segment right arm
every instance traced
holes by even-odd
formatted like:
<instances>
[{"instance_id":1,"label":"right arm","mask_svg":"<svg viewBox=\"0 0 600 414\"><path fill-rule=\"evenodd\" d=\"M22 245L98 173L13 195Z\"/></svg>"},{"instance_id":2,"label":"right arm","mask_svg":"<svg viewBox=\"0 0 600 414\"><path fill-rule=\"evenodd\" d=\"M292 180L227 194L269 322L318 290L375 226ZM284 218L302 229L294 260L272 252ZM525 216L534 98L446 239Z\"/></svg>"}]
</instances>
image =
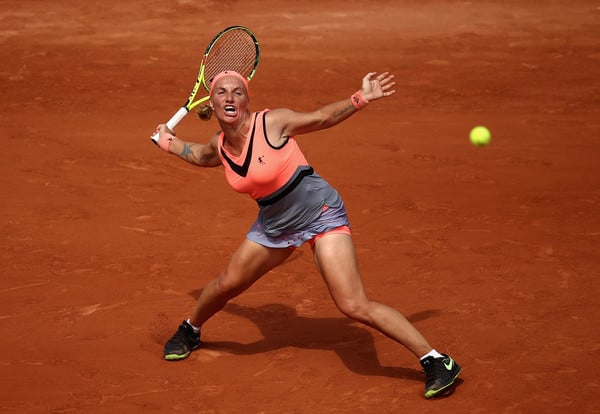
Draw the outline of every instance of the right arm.
<instances>
[{"instance_id":1,"label":"right arm","mask_svg":"<svg viewBox=\"0 0 600 414\"><path fill-rule=\"evenodd\" d=\"M221 165L221 161L218 155L218 140L219 132L215 133L207 144L203 144L183 141L175 136L174 132L170 130L163 123L158 127L159 133L158 146L168 152L175 155L191 164L201 167L215 167Z\"/></svg>"}]
</instances>

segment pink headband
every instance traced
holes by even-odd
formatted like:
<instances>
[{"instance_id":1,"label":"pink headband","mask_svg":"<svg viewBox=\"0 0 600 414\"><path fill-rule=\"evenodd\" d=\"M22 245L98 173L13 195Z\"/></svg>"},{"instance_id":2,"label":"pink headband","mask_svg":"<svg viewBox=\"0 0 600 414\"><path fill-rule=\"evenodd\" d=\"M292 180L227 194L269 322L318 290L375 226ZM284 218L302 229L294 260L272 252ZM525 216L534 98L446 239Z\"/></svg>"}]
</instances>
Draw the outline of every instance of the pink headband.
<instances>
[{"instance_id":1,"label":"pink headband","mask_svg":"<svg viewBox=\"0 0 600 414\"><path fill-rule=\"evenodd\" d=\"M217 81L226 76L233 76L241 80L243 83L246 89L246 91L249 97L249 88L247 79L237 72L229 70L228 70L220 72L216 75L215 75L210 84L210 89L209 93L212 97L214 86L217 82Z\"/></svg>"}]
</instances>

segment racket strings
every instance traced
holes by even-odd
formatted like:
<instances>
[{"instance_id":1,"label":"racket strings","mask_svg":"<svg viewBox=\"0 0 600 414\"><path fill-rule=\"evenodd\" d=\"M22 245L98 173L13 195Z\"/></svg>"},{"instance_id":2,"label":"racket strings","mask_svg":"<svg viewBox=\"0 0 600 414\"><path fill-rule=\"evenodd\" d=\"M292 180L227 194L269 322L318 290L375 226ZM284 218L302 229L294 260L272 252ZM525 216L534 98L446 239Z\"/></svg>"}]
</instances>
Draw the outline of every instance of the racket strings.
<instances>
[{"instance_id":1,"label":"racket strings","mask_svg":"<svg viewBox=\"0 0 600 414\"><path fill-rule=\"evenodd\" d=\"M257 60L257 46L253 37L243 30L235 30L227 32L216 41L211 48L206 58L204 72L205 85L209 91L213 78L219 73L226 70L236 71L246 78L250 76L255 68Z\"/></svg>"}]
</instances>

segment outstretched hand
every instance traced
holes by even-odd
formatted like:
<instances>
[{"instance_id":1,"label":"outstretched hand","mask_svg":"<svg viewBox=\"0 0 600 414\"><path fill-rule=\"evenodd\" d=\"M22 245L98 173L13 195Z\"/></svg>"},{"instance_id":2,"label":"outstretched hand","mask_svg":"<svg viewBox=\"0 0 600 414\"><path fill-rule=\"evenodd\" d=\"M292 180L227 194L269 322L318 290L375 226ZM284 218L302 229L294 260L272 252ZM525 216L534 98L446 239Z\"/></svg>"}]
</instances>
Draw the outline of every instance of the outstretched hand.
<instances>
[{"instance_id":1,"label":"outstretched hand","mask_svg":"<svg viewBox=\"0 0 600 414\"><path fill-rule=\"evenodd\" d=\"M394 76L388 73L390 72L384 72L373 78L376 72L369 72L362 80L362 84L361 93L363 97L369 101L371 101L389 96L395 93L394 87L395 83L393 80Z\"/></svg>"}]
</instances>

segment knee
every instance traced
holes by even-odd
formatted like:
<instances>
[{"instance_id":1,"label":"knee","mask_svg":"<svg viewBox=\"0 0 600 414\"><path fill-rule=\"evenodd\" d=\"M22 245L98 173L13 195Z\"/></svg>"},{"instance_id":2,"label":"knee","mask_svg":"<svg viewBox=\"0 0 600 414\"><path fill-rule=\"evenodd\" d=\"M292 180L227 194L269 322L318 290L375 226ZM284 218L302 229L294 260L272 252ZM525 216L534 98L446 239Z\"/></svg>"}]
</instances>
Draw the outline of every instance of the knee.
<instances>
[{"instance_id":1,"label":"knee","mask_svg":"<svg viewBox=\"0 0 600 414\"><path fill-rule=\"evenodd\" d=\"M371 324L370 310L370 301L366 299L345 298L336 302L336 305L341 312L346 316L356 321L369 325Z\"/></svg>"},{"instance_id":2,"label":"knee","mask_svg":"<svg viewBox=\"0 0 600 414\"><path fill-rule=\"evenodd\" d=\"M225 300L229 300L237 296L244 291L242 287L241 288L241 284L236 278L224 272L216 278L214 288L215 296Z\"/></svg>"}]
</instances>

